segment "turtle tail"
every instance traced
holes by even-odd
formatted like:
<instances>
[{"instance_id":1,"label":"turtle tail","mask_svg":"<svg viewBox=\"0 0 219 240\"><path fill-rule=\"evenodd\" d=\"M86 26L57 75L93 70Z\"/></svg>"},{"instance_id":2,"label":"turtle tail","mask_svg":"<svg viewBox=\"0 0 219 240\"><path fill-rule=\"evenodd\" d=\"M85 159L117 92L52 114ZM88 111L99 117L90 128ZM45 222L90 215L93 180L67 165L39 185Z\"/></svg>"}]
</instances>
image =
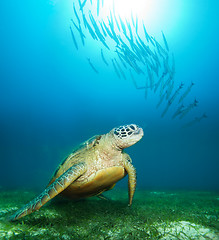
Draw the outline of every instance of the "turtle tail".
<instances>
[{"instance_id":1,"label":"turtle tail","mask_svg":"<svg viewBox=\"0 0 219 240\"><path fill-rule=\"evenodd\" d=\"M12 215L9 217L9 221L14 221L19 219L27 215L40 209L43 205L49 201L65 189L74 181L85 172L86 169L85 164L81 163L74 165L70 168L58 178L48 187L37 197L35 198L23 207L17 211Z\"/></svg>"}]
</instances>

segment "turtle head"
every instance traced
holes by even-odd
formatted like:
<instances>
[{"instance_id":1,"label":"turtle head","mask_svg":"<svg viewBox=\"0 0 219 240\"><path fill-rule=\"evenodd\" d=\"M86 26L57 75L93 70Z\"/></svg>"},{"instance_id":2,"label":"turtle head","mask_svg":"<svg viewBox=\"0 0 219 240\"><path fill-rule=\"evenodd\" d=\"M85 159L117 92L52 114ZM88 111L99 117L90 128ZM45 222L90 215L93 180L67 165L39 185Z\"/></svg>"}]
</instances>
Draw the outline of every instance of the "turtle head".
<instances>
[{"instance_id":1,"label":"turtle head","mask_svg":"<svg viewBox=\"0 0 219 240\"><path fill-rule=\"evenodd\" d=\"M130 125L125 125L112 129L112 131L111 131L115 140L116 147L123 149L131 146L138 142L143 136L144 135L143 131L144 130L135 124L128 124Z\"/></svg>"}]
</instances>

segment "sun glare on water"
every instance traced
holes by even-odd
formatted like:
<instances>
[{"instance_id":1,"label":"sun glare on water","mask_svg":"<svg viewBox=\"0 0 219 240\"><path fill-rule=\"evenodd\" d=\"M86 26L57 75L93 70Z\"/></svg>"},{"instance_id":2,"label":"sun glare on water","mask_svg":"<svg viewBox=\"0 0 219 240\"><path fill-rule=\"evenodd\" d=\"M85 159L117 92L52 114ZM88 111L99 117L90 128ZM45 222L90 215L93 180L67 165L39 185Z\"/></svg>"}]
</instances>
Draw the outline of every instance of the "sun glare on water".
<instances>
[{"instance_id":1,"label":"sun glare on water","mask_svg":"<svg viewBox=\"0 0 219 240\"><path fill-rule=\"evenodd\" d=\"M140 19L144 18L145 16L149 16L155 14L156 8L156 1L150 0L105 0L104 2L104 6L102 14L107 14L108 11L115 11L115 14L123 19L131 20L131 15L136 18L136 16Z\"/></svg>"},{"instance_id":2,"label":"sun glare on water","mask_svg":"<svg viewBox=\"0 0 219 240\"><path fill-rule=\"evenodd\" d=\"M153 26L157 24L161 19L164 12L165 6L161 4L161 1L155 0L104 0L102 6L102 0L99 1L100 5L100 11L99 17L107 21L107 17L109 17L111 11L111 14L117 16L115 17L120 18L124 21L133 22L133 20L136 24L136 20L140 25L140 22L145 21L150 23L150 26Z\"/></svg>"}]
</instances>

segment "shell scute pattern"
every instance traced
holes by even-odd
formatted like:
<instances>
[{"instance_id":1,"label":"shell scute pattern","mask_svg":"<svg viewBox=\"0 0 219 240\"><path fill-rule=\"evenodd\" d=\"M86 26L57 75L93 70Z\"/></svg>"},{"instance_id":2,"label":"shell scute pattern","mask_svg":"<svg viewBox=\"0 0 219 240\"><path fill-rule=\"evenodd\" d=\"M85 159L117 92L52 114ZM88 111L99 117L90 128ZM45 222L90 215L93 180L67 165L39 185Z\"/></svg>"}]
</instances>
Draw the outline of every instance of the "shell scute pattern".
<instances>
[{"instance_id":1,"label":"shell scute pattern","mask_svg":"<svg viewBox=\"0 0 219 240\"><path fill-rule=\"evenodd\" d=\"M67 160L68 161L73 158L77 155L81 153L83 151L88 150L94 146L98 144L99 140L101 139L101 135L96 135L86 141L78 145L78 146L74 148L71 154L62 161L55 171L53 175L53 177L55 176L60 169L64 164Z\"/></svg>"}]
</instances>

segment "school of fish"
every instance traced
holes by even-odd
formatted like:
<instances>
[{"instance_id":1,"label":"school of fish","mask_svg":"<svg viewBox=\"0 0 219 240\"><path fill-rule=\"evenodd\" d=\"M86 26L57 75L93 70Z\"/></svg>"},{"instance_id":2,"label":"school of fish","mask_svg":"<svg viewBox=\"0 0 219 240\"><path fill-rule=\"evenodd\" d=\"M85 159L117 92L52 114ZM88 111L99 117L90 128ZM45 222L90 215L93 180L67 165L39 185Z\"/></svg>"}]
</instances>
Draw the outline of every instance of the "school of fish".
<instances>
[{"instance_id":1,"label":"school of fish","mask_svg":"<svg viewBox=\"0 0 219 240\"><path fill-rule=\"evenodd\" d=\"M104 5L104 0L90 1L86 0L82 1L78 0L78 2L73 4L73 15L71 22L70 31L75 49L79 51L79 45L85 46L86 38L91 37L94 41L98 41L100 45L100 58L105 65L112 68L119 79L123 78L124 80L128 79L132 80L136 89L144 91L145 98L147 99L149 90L155 94L159 94L159 100L156 106L158 109L161 105L165 105L164 109L161 114L161 117L164 117L173 103L176 110L172 115L172 119L182 119L191 111L198 106L198 101L194 98L194 102L184 105L184 101L191 91L194 85L193 81L189 86L184 87L184 83L176 84L175 75L175 64L174 55L170 53L169 47L163 31L162 36L164 47L153 37L148 34L143 20L140 25L138 18L131 15L131 21L122 18L117 14L114 6L110 11L106 21L98 17ZM201 117L197 117L187 124L182 127L190 126L198 122L207 117L205 113ZM91 58L87 58L89 65L96 74L99 74L99 69L93 62ZM89 10L95 4L95 12ZM139 33L143 32L143 36ZM113 58L111 53L114 53Z\"/></svg>"}]
</instances>

